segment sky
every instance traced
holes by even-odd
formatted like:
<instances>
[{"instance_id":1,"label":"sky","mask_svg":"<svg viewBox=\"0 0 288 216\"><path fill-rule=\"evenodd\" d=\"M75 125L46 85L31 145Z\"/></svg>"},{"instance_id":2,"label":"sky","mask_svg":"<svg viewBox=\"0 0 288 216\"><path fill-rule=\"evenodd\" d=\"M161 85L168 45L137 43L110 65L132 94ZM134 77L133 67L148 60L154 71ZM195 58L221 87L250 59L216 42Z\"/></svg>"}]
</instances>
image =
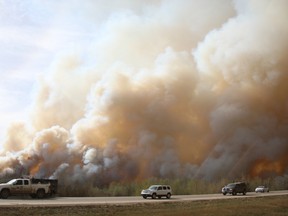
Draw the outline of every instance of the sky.
<instances>
[{"instance_id":1,"label":"sky","mask_svg":"<svg viewBox=\"0 0 288 216\"><path fill-rule=\"evenodd\" d=\"M182 0L149 0L145 1L119 0L102 1L98 0L26 0L0 0L0 119L0 177L28 175L61 179L72 185L80 181L90 182L93 186L117 181L131 181L154 177L172 178L176 176L211 179L220 178L224 175L233 178L241 176L259 177L284 176L288 174L288 121L287 74L288 34L287 17L288 3L284 0Z\"/></svg>"},{"instance_id":2,"label":"sky","mask_svg":"<svg viewBox=\"0 0 288 216\"><path fill-rule=\"evenodd\" d=\"M58 55L70 49L77 49L77 46L89 46L95 25L90 19L82 20L81 15L85 10L85 3L80 5L84 6L76 13L73 7L81 3L73 0L68 5L66 1L42 1L0 0L0 26L1 30L0 43L1 50L0 55L1 59L0 64L1 72L0 98L1 104L0 112L1 118L0 131L2 143L5 135L5 130L11 121L27 120L29 113L29 109L33 99L33 92L38 78L46 73L49 69Z\"/></svg>"}]
</instances>

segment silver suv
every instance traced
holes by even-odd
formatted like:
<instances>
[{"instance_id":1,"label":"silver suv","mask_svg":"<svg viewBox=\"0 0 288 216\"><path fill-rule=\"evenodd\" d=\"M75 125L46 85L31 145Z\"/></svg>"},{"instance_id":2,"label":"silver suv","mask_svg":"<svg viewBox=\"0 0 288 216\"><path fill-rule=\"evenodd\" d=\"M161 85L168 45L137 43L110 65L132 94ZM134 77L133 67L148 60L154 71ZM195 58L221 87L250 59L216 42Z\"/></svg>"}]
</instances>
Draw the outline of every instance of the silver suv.
<instances>
[{"instance_id":1,"label":"silver suv","mask_svg":"<svg viewBox=\"0 0 288 216\"><path fill-rule=\"evenodd\" d=\"M170 186L168 185L153 185L146 189L142 190L141 194L144 199L148 198L146 197L152 197L150 198L155 199L157 196L160 200L161 197L165 197L169 200L172 194L172 190Z\"/></svg>"}]
</instances>

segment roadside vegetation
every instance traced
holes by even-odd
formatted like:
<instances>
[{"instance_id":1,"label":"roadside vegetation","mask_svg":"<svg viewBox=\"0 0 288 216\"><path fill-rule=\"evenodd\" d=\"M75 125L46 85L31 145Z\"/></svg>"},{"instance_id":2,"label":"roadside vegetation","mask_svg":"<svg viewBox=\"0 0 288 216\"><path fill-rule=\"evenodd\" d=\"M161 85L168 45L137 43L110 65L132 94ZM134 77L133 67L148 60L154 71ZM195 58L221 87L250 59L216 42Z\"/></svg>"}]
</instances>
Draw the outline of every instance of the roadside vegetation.
<instances>
[{"instance_id":1,"label":"roadside vegetation","mask_svg":"<svg viewBox=\"0 0 288 216\"><path fill-rule=\"evenodd\" d=\"M140 195L141 190L147 188L153 184L164 184L171 185L174 195L204 194L221 193L221 188L231 182L240 181L245 181L248 185L248 191L254 191L256 187L260 185L264 185L268 186L272 190L288 190L288 176L283 177L269 178L264 179L258 178L249 179L245 178L233 179L234 180L224 178L218 181L208 181L197 179L164 179L152 178L141 181L133 182L112 182L111 184L100 187L84 184L77 184L77 187L73 187L62 185L60 184L58 188L59 196L136 196Z\"/></svg>"}]
</instances>

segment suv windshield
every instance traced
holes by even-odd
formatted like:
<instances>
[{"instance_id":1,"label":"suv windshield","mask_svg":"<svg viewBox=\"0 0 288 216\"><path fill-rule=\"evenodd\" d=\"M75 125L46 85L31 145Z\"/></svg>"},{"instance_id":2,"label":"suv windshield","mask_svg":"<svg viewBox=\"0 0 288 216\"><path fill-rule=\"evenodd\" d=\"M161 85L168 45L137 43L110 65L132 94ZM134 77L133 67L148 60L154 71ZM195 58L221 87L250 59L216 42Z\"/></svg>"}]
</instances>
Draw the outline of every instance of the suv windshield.
<instances>
[{"instance_id":1,"label":"suv windshield","mask_svg":"<svg viewBox=\"0 0 288 216\"><path fill-rule=\"evenodd\" d=\"M150 186L149 189L152 190L157 190L157 186Z\"/></svg>"},{"instance_id":2,"label":"suv windshield","mask_svg":"<svg viewBox=\"0 0 288 216\"><path fill-rule=\"evenodd\" d=\"M227 185L227 187L232 188L236 186L236 185L237 184L231 183Z\"/></svg>"}]
</instances>

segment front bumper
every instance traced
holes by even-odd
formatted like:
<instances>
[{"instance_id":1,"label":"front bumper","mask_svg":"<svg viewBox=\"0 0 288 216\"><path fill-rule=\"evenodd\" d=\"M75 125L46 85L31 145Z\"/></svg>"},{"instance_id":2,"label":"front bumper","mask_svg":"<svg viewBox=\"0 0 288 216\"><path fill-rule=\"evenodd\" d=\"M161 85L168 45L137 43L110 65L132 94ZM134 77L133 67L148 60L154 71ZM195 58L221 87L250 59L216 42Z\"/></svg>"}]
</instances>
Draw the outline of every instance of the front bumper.
<instances>
[{"instance_id":1,"label":"front bumper","mask_svg":"<svg viewBox=\"0 0 288 216\"><path fill-rule=\"evenodd\" d=\"M149 190L142 190L141 195L144 196L152 196L152 192Z\"/></svg>"},{"instance_id":2,"label":"front bumper","mask_svg":"<svg viewBox=\"0 0 288 216\"><path fill-rule=\"evenodd\" d=\"M226 193L224 194L230 193L230 194L234 191L230 188L222 188L222 192L223 194Z\"/></svg>"}]
</instances>

